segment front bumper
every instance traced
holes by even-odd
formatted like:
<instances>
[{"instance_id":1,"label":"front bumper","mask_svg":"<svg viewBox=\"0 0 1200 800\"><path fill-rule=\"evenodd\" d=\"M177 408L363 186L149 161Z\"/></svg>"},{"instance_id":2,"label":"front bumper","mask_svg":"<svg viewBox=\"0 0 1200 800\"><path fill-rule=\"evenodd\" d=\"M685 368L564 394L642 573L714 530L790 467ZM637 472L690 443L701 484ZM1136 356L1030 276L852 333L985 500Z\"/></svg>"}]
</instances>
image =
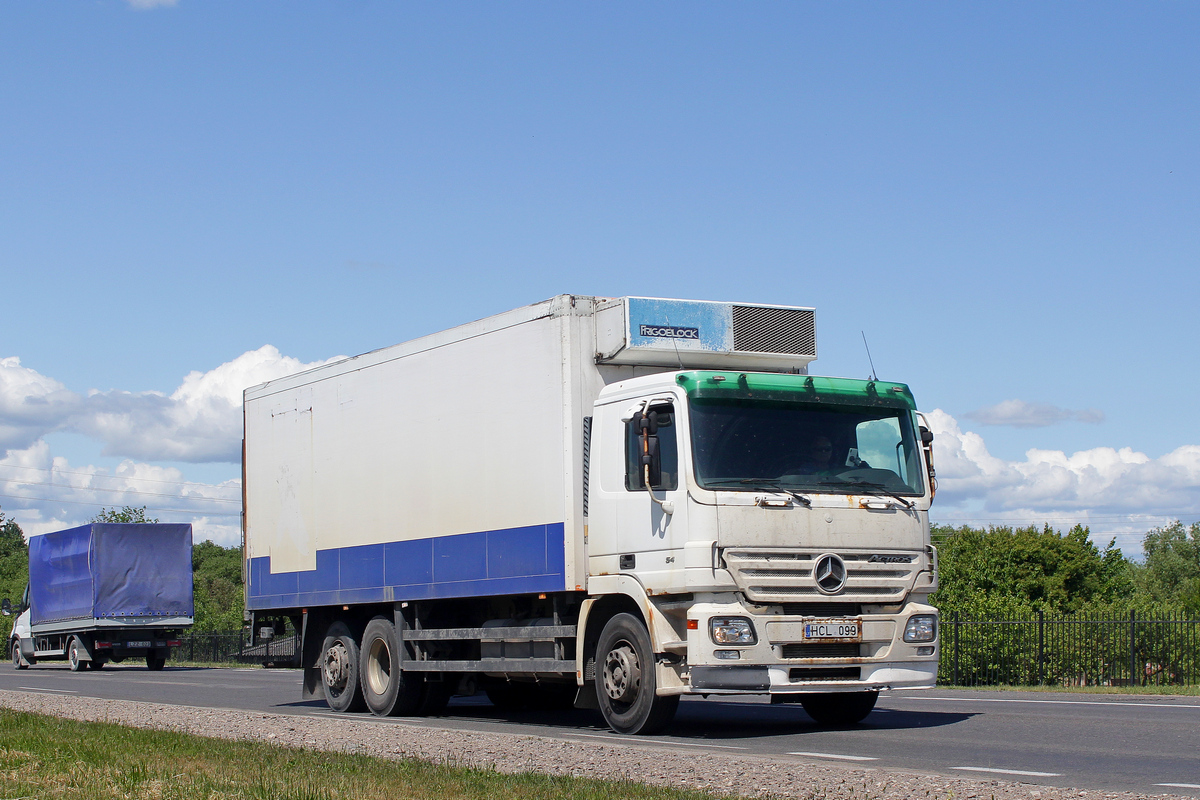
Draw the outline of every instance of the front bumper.
<instances>
[{"instance_id":1,"label":"front bumper","mask_svg":"<svg viewBox=\"0 0 1200 800\"><path fill-rule=\"evenodd\" d=\"M936 682L938 667L938 642L907 643L901 638L911 615L938 613L932 606L910 601L896 613L863 613L855 616L862 620L862 637L860 642L828 644L803 642L802 632L805 621L813 618L753 613L739 603L700 603L689 609L688 618L697 620L696 628L688 631L687 692L702 694L741 693L799 694L817 692L869 691L931 688ZM708 620L712 617L742 616L751 619L759 639L754 645L715 645L709 637ZM736 658L729 659L730 651L736 651ZM717 658L717 650L727 658Z\"/></svg>"}]
</instances>

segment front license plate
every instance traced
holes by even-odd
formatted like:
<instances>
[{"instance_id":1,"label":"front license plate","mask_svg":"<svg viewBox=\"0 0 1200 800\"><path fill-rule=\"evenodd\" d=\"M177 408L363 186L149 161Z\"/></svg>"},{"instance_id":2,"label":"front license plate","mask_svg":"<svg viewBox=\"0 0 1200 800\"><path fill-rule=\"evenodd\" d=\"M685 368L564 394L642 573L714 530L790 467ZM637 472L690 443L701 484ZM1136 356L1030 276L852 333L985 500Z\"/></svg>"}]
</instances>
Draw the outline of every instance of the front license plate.
<instances>
[{"instance_id":1,"label":"front license plate","mask_svg":"<svg viewBox=\"0 0 1200 800\"><path fill-rule=\"evenodd\" d=\"M821 619L808 621L804 624L803 639L807 641L860 641L862 628L861 621L857 619Z\"/></svg>"},{"instance_id":2,"label":"front license plate","mask_svg":"<svg viewBox=\"0 0 1200 800\"><path fill-rule=\"evenodd\" d=\"M126 647L131 648L149 648L153 646L151 641L130 641L126 643Z\"/></svg>"}]
</instances>

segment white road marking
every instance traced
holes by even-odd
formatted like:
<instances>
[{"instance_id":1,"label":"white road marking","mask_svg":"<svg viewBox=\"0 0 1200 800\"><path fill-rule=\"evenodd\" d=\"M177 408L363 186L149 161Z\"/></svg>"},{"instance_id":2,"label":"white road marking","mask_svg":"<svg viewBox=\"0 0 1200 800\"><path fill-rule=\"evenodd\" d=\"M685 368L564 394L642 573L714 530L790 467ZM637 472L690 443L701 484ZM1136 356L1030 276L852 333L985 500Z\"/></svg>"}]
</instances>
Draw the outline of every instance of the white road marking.
<instances>
[{"instance_id":1,"label":"white road marking","mask_svg":"<svg viewBox=\"0 0 1200 800\"><path fill-rule=\"evenodd\" d=\"M572 734L571 737L563 737L564 740L569 741L573 738L588 738L601 739L607 741L626 741L635 742L643 745L650 744L663 744L684 747L694 747L723 749L748 750L746 747L696 743L689 741L669 741L650 739L643 737L633 737L610 734Z\"/></svg>"},{"instance_id":2,"label":"white road marking","mask_svg":"<svg viewBox=\"0 0 1200 800\"><path fill-rule=\"evenodd\" d=\"M879 759L875 757L871 757L841 754L801 751L789 752L788 755L804 756L809 757L833 759L851 761L873 761Z\"/></svg>"},{"instance_id":3,"label":"white road marking","mask_svg":"<svg viewBox=\"0 0 1200 800\"><path fill-rule=\"evenodd\" d=\"M78 690L68 690L52 689L36 687L17 687L20 689L30 691L50 693L73 694L78 694Z\"/></svg>"},{"instance_id":4,"label":"white road marking","mask_svg":"<svg viewBox=\"0 0 1200 800\"><path fill-rule=\"evenodd\" d=\"M1054 773L1035 771L993 768L966 766L959 766L949 768L956 770L1015 775L1038 777L1060 777L1061 773Z\"/></svg>"},{"instance_id":5,"label":"white road marking","mask_svg":"<svg viewBox=\"0 0 1200 800\"><path fill-rule=\"evenodd\" d=\"M1182 783L1159 783L1154 785L1158 786L1179 788L1200 789L1200 784Z\"/></svg>"},{"instance_id":6,"label":"white road marking","mask_svg":"<svg viewBox=\"0 0 1200 800\"><path fill-rule=\"evenodd\" d=\"M1167 708L1185 708L1200 711L1200 704L1161 703L1090 701L1043 700L1037 699L1001 698L964 698L925 696L923 697L910 696L897 699L922 701L923 700L961 702L1015 703L1068 705Z\"/></svg>"}]
</instances>

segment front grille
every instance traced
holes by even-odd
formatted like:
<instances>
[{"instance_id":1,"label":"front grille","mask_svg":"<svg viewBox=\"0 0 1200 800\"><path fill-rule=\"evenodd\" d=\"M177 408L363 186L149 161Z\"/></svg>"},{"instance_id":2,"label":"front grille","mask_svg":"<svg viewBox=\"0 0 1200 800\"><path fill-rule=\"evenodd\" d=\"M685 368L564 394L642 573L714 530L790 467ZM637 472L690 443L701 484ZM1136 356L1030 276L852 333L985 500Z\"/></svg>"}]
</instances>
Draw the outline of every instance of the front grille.
<instances>
[{"instance_id":1,"label":"front grille","mask_svg":"<svg viewBox=\"0 0 1200 800\"><path fill-rule=\"evenodd\" d=\"M846 603L784 603L782 607L782 614L790 616L825 618L859 616L862 612L860 604Z\"/></svg>"},{"instance_id":2,"label":"front grille","mask_svg":"<svg viewBox=\"0 0 1200 800\"><path fill-rule=\"evenodd\" d=\"M858 680L861 675L861 668L857 667L797 667L789 670L789 678L790 682L807 681L825 681Z\"/></svg>"},{"instance_id":3,"label":"front grille","mask_svg":"<svg viewBox=\"0 0 1200 800\"><path fill-rule=\"evenodd\" d=\"M800 643L786 644L782 646L782 657L786 659L807 658L854 658L860 656L860 645L856 643Z\"/></svg>"},{"instance_id":4,"label":"front grille","mask_svg":"<svg viewBox=\"0 0 1200 800\"><path fill-rule=\"evenodd\" d=\"M815 357L816 353L814 314L813 310L756 307L735 305L731 308L735 351L791 354Z\"/></svg>"},{"instance_id":5,"label":"front grille","mask_svg":"<svg viewBox=\"0 0 1200 800\"><path fill-rule=\"evenodd\" d=\"M819 553L799 553L764 549L732 548L723 552L724 563L747 598L757 603L784 603L790 605L818 605L824 597L835 598L842 604L899 602L906 595L923 563L921 556L912 553L868 551L838 552L845 565L846 579L843 589L833 596L819 591L813 573ZM910 563L881 563L868 560L874 555L887 555L911 559ZM848 612L838 611L834 615Z\"/></svg>"}]
</instances>

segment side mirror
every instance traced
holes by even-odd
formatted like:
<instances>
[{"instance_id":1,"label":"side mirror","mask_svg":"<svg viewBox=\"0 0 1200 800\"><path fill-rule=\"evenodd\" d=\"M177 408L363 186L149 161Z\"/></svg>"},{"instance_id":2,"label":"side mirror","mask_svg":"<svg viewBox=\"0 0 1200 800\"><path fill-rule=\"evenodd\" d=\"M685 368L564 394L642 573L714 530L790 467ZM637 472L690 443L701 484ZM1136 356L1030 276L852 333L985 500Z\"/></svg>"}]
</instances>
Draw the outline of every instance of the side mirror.
<instances>
[{"instance_id":1,"label":"side mirror","mask_svg":"<svg viewBox=\"0 0 1200 800\"><path fill-rule=\"evenodd\" d=\"M4 600L0 600L0 612L5 616L11 616L12 612L12 608L10 600L7 598L2 599Z\"/></svg>"},{"instance_id":2,"label":"side mirror","mask_svg":"<svg viewBox=\"0 0 1200 800\"><path fill-rule=\"evenodd\" d=\"M641 446L639 461L642 474L642 480L647 484L645 488L649 489L662 483L661 459L657 434L658 422L658 412L652 410L647 413L639 413L633 418L640 431L639 441Z\"/></svg>"},{"instance_id":3,"label":"side mirror","mask_svg":"<svg viewBox=\"0 0 1200 800\"><path fill-rule=\"evenodd\" d=\"M919 429L922 446L925 454L930 484L931 499L936 496L937 484L932 445L934 440L933 432L922 424Z\"/></svg>"}]
</instances>

